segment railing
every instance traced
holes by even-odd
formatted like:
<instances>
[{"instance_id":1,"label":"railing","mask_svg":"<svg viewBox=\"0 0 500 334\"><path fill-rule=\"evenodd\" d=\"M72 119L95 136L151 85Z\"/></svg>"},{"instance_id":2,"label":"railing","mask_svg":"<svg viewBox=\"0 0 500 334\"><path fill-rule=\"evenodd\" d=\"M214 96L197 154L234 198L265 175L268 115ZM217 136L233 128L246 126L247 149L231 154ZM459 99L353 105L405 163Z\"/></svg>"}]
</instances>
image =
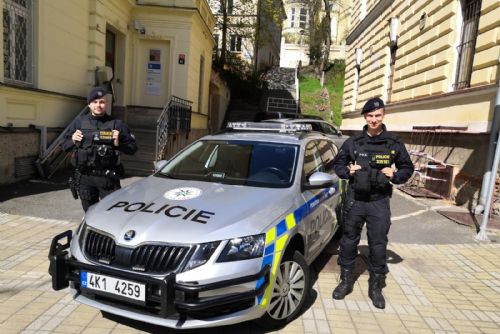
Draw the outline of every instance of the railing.
<instances>
[{"instance_id":1,"label":"railing","mask_svg":"<svg viewBox=\"0 0 500 334\"><path fill-rule=\"evenodd\" d=\"M73 126L77 118L84 114L89 112L88 106L85 106L79 113L71 122L61 133L50 145L46 150L42 150L39 157L36 161L35 164L39 173L41 177L50 177L51 172L46 176L46 169L50 170L52 162L56 161L58 157L63 153L61 147L60 147L64 140L64 138L69 130L69 128ZM45 166L47 164L50 166Z\"/></svg>"},{"instance_id":2,"label":"railing","mask_svg":"<svg viewBox=\"0 0 500 334\"><path fill-rule=\"evenodd\" d=\"M298 111L298 105L296 100L292 98L291 98L268 97L266 111L269 112L292 112L294 113Z\"/></svg>"},{"instance_id":3,"label":"railing","mask_svg":"<svg viewBox=\"0 0 500 334\"><path fill-rule=\"evenodd\" d=\"M168 141L168 133L176 133L180 131L186 132L190 131L191 122L192 102L172 95L170 99L157 120L156 141L156 148L155 157L156 161L164 159L164 150Z\"/></svg>"}]
</instances>

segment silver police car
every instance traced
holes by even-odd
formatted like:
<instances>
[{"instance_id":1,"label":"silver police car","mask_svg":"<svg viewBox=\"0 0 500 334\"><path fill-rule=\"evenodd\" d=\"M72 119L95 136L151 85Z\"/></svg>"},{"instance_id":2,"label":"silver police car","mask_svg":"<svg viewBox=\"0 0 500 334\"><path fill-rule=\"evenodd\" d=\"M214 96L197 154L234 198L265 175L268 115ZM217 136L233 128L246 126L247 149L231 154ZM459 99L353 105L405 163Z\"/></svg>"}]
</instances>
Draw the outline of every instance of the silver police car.
<instances>
[{"instance_id":1,"label":"silver police car","mask_svg":"<svg viewBox=\"0 0 500 334\"><path fill-rule=\"evenodd\" d=\"M329 242L338 228L337 209L343 185L333 172L332 163L335 153L334 145L330 139L310 130L310 125L266 123L232 123L224 133L207 136L193 143L160 167L156 173L113 193L91 208L75 232L67 231L53 238L49 255L53 289L59 290L69 286L75 300L115 315L173 328L196 328L226 325L255 319L265 327L279 327L294 319L300 312L311 288L309 266Z\"/></svg>"}]
</instances>

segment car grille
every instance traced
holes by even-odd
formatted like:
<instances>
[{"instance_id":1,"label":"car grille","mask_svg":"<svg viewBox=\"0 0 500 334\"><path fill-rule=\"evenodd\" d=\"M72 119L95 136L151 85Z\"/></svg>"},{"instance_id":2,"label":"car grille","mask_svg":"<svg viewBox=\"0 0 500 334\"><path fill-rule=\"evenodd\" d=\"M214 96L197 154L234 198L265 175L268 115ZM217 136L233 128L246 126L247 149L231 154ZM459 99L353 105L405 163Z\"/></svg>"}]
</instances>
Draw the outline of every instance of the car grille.
<instances>
[{"instance_id":1,"label":"car grille","mask_svg":"<svg viewBox=\"0 0 500 334\"><path fill-rule=\"evenodd\" d=\"M115 250L116 246L114 240L110 237L88 229L85 242L85 253L90 259L104 263L110 263L114 261Z\"/></svg>"},{"instance_id":2,"label":"car grille","mask_svg":"<svg viewBox=\"0 0 500 334\"><path fill-rule=\"evenodd\" d=\"M190 248L186 247L159 245L144 245L134 249L132 253L132 267L136 270L151 272L164 272L174 270L179 266L186 256Z\"/></svg>"},{"instance_id":3,"label":"car grille","mask_svg":"<svg viewBox=\"0 0 500 334\"><path fill-rule=\"evenodd\" d=\"M140 272L155 273L166 273L177 270L189 253L190 247L186 246L158 245L152 244L142 245L135 248L129 248L120 246L116 246L115 241L110 237L89 229L86 234L84 248L85 253L88 258L97 262L124 268Z\"/></svg>"}]
</instances>

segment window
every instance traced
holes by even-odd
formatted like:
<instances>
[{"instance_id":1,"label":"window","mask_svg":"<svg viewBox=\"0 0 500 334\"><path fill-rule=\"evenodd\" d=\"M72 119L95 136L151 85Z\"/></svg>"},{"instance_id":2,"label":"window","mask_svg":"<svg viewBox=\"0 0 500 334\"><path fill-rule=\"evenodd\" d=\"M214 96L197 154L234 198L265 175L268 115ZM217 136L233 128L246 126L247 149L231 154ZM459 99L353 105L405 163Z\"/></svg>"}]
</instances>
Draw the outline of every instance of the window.
<instances>
[{"instance_id":1,"label":"window","mask_svg":"<svg viewBox=\"0 0 500 334\"><path fill-rule=\"evenodd\" d=\"M306 182L312 174L319 171L324 171L322 164L321 154L319 152L315 142L309 142L305 149L304 164L303 171Z\"/></svg>"},{"instance_id":2,"label":"window","mask_svg":"<svg viewBox=\"0 0 500 334\"><path fill-rule=\"evenodd\" d=\"M334 172L333 165L333 161L335 157L336 153L331 144L331 143L325 140L322 140L318 142L318 149L321 155L323 167L325 172L330 173L330 174Z\"/></svg>"},{"instance_id":3,"label":"window","mask_svg":"<svg viewBox=\"0 0 500 334\"><path fill-rule=\"evenodd\" d=\"M4 64L4 77L5 81L21 84L33 84L32 71L32 0L3 0L4 5L3 10L3 42Z\"/></svg>"},{"instance_id":4,"label":"window","mask_svg":"<svg viewBox=\"0 0 500 334\"><path fill-rule=\"evenodd\" d=\"M338 135L338 131L331 125L326 123L320 123L322 128L322 132L326 133L327 134L334 135Z\"/></svg>"},{"instance_id":5,"label":"window","mask_svg":"<svg viewBox=\"0 0 500 334\"><path fill-rule=\"evenodd\" d=\"M291 28L295 27L295 8L291 8L290 11L290 26Z\"/></svg>"},{"instance_id":6,"label":"window","mask_svg":"<svg viewBox=\"0 0 500 334\"><path fill-rule=\"evenodd\" d=\"M300 22L299 24L300 28L305 28L307 27L308 19L308 12L306 8L301 8L300 11Z\"/></svg>"},{"instance_id":7,"label":"window","mask_svg":"<svg viewBox=\"0 0 500 334\"><path fill-rule=\"evenodd\" d=\"M216 49L217 51L219 44L219 34L214 34L214 42L215 40L214 49Z\"/></svg>"},{"instance_id":8,"label":"window","mask_svg":"<svg viewBox=\"0 0 500 334\"><path fill-rule=\"evenodd\" d=\"M233 0L227 0L227 14L233 14L233 10L234 6L233 4Z\"/></svg>"},{"instance_id":9,"label":"window","mask_svg":"<svg viewBox=\"0 0 500 334\"><path fill-rule=\"evenodd\" d=\"M461 0L462 8L462 15L463 19L461 35L461 41L457 48L458 58L455 81L453 88L457 90L470 87L470 83L476 42L478 31L478 25L480 16L481 4L481 0Z\"/></svg>"},{"instance_id":10,"label":"window","mask_svg":"<svg viewBox=\"0 0 500 334\"><path fill-rule=\"evenodd\" d=\"M241 36L237 35L231 35L230 44L230 51L235 52L241 52L242 38Z\"/></svg>"}]
</instances>

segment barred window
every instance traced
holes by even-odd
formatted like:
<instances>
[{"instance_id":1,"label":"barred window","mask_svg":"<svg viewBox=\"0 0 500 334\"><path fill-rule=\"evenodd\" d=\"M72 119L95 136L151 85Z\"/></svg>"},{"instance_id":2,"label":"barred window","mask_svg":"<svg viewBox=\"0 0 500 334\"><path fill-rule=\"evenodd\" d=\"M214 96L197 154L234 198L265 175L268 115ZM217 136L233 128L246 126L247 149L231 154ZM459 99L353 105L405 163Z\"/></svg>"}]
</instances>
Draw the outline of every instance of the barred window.
<instances>
[{"instance_id":1,"label":"barred window","mask_svg":"<svg viewBox=\"0 0 500 334\"><path fill-rule=\"evenodd\" d=\"M19 84L32 84L32 0L3 0L3 42L4 64L4 81Z\"/></svg>"},{"instance_id":2,"label":"barred window","mask_svg":"<svg viewBox=\"0 0 500 334\"><path fill-rule=\"evenodd\" d=\"M481 0L461 0L463 21L461 35L461 42L457 48L458 53L457 72L454 85L453 86L455 90L458 90L470 87L471 77L472 73L476 42L477 38L481 7Z\"/></svg>"}]
</instances>

